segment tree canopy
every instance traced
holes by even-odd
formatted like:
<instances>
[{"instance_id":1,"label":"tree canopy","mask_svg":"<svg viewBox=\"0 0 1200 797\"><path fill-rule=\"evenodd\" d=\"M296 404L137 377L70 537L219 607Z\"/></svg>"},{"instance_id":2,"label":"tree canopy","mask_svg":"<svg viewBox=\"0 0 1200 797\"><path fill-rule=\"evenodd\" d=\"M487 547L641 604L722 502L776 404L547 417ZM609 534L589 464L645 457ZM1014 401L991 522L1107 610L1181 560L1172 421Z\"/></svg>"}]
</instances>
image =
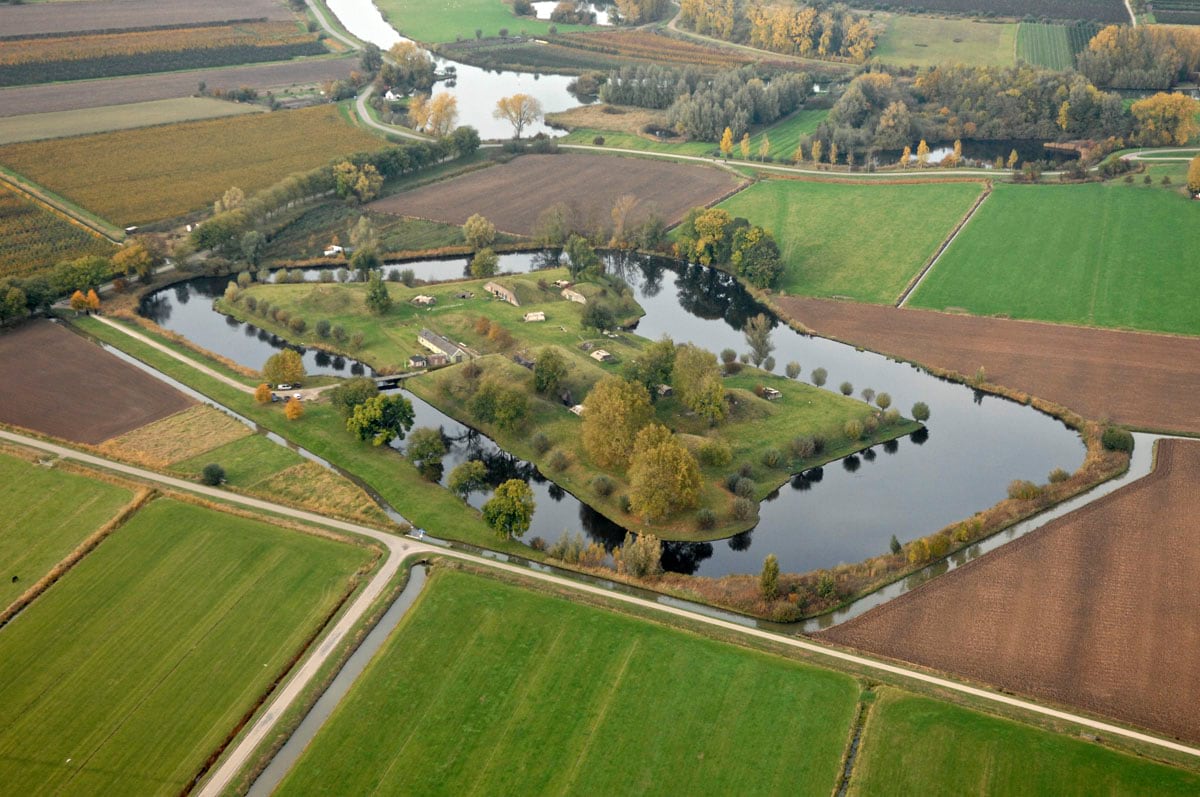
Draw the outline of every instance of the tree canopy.
<instances>
[{"instance_id":1,"label":"tree canopy","mask_svg":"<svg viewBox=\"0 0 1200 797\"><path fill-rule=\"evenodd\" d=\"M402 396L376 395L355 406L346 422L347 429L361 441L371 441L374 446L388 445L393 439L404 439L406 433L412 427L414 420L413 408L410 402Z\"/></svg>"},{"instance_id":2,"label":"tree canopy","mask_svg":"<svg viewBox=\"0 0 1200 797\"><path fill-rule=\"evenodd\" d=\"M644 386L612 375L607 375L599 380L585 399L582 429L584 446L592 460L601 468L623 468L629 463L637 433L651 420L653 412L648 393Z\"/></svg>"},{"instance_id":3,"label":"tree canopy","mask_svg":"<svg viewBox=\"0 0 1200 797\"><path fill-rule=\"evenodd\" d=\"M724 389L716 356L712 352L687 344L677 348L673 373L673 385L682 404L713 425L719 423L725 416Z\"/></svg>"},{"instance_id":4,"label":"tree canopy","mask_svg":"<svg viewBox=\"0 0 1200 797\"><path fill-rule=\"evenodd\" d=\"M508 121L513 127L515 139L519 139L524 129L541 118L543 111L540 101L531 95L520 93L500 98L497 102L493 114L494 118Z\"/></svg>"},{"instance_id":5,"label":"tree canopy","mask_svg":"<svg viewBox=\"0 0 1200 797\"><path fill-rule=\"evenodd\" d=\"M652 424L643 428L637 435L629 469L630 493L630 504L633 511L651 520L661 520L696 506L698 502L701 482L699 468L694 456L661 424Z\"/></svg>"},{"instance_id":6,"label":"tree canopy","mask_svg":"<svg viewBox=\"0 0 1200 797\"><path fill-rule=\"evenodd\" d=\"M529 529L535 507L532 490L525 482L519 479L511 479L499 485L491 499L485 503L482 512L485 522L504 539L519 537Z\"/></svg>"},{"instance_id":7,"label":"tree canopy","mask_svg":"<svg viewBox=\"0 0 1200 797\"><path fill-rule=\"evenodd\" d=\"M291 383L299 383L307 376L301 355L292 349L284 349L268 358L264 366L262 372L264 379L272 384Z\"/></svg>"}]
</instances>

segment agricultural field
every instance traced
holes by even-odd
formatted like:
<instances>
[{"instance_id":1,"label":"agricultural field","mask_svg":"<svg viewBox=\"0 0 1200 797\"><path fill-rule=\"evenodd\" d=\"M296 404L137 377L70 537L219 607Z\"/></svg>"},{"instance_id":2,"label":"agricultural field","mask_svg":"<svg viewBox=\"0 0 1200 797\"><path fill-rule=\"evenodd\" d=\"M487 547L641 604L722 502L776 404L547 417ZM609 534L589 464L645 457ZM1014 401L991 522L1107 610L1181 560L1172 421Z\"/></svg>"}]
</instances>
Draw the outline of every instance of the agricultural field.
<instances>
[{"instance_id":1,"label":"agricultural field","mask_svg":"<svg viewBox=\"0 0 1200 797\"><path fill-rule=\"evenodd\" d=\"M153 468L164 468L174 463L253 434L248 427L231 416L205 404L197 404L177 413L101 443L99 449L107 455L112 455Z\"/></svg>"},{"instance_id":2,"label":"agricultural field","mask_svg":"<svg viewBox=\"0 0 1200 797\"><path fill-rule=\"evenodd\" d=\"M1073 409L1088 418L1104 418L1135 428L1200 434L1200 417L1193 411L1200 389L1200 338L1156 335L1000 319L795 297L780 297L775 302L786 316L821 334L893 356L964 374L973 374L982 366L990 380Z\"/></svg>"},{"instance_id":3,"label":"agricultural field","mask_svg":"<svg viewBox=\"0 0 1200 797\"><path fill-rule=\"evenodd\" d=\"M0 117L0 145L28 141L67 137L190 121L265 112L266 108L262 106L198 97L183 98L124 104L93 109L86 114L70 111L39 113L18 116Z\"/></svg>"},{"instance_id":4,"label":"agricultural field","mask_svg":"<svg viewBox=\"0 0 1200 797\"><path fill-rule=\"evenodd\" d=\"M259 114L39 142L28 142L0 147L0 163L120 226L137 225L173 218L205 207L231 186L241 187L248 195L267 187L290 173L317 167L336 157L386 147L386 141L348 125L336 105L323 105L305 109Z\"/></svg>"},{"instance_id":5,"label":"agricultural field","mask_svg":"<svg viewBox=\"0 0 1200 797\"><path fill-rule=\"evenodd\" d=\"M293 22L267 22L220 26L205 26L76 35L44 36L6 41L0 51L0 86L66 81L282 60L327 53L326 46L315 36Z\"/></svg>"},{"instance_id":6,"label":"agricultural field","mask_svg":"<svg viewBox=\"0 0 1200 797\"><path fill-rule=\"evenodd\" d=\"M942 12L967 16L984 15L991 17L1018 19L1030 17L1072 21L1079 20L1121 24L1130 22L1129 15L1122 0L904 0L890 5L893 10L907 10L913 13L935 13Z\"/></svg>"},{"instance_id":7,"label":"agricultural field","mask_svg":"<svg viewBox=\"0 0 1200 797\"><path fill-rule=\"evenodd\" d=\"M1153 4L1153 18L1160 24L1169 24L1192 25L1200 24L1200 3L1195 0L1156 0Z\"/></svg>"},{"instance_id":8,"label":"agricultural field","mask_svg":"<svg viewBox=\"0 0 1200 797\"><path fill-rule=\"evenodd\" d=\"M632 193L640 202L631 216L642 219L651 208L668 224L679 221L689 208L715 201L739 187L737 178L715 168L658 161L620 161L604 155L562 154L554 155L525 155L507 163L379 200L369 205L372 210L462 225L471 214L482 213L500 230L517 235L531 235L541 212L561 201L575 205L582 217L603 224L610 223L610 212L617 197Z\"/></svg>"},{"instance_id":9,"label":"agricultural field","mask_svg":"<svg viewBox=\"0 0 1200 797\"><path fill-rule=\"evenodd\" d=\"M511 5L498 0L452 0L439 4L433 4L419 0L379 0L377 5L383 16L401 35L426 44L452 42L458 39L472 39L477 28L486 36L497 36L502 28L514 35L521 34L542 35L547 33L553 24L559 32L594 29L590 26L559 24L550 21L514 15Z\"/></svg>"},{"instance_id":10,"label":"agricultural field","mask_svg":"<svg viewBox=\"0 0 1200 797\"><path fill-rule=\"evenodd\" d=\"M770 153L776 161L789 162L797 149L801 139L814 133L817 127L828 116L828 110L811 110L801 109L753 134L751 138L751 159L757 155L764 135L769 139Z\"/></svg>"},{"instance_id":11,"label":"agricultural field","mask_svg":"<svg viewBox=\"0 0 1200 797\"><path fill-rule=\"evenodd\" d=\"M981 66L1009 66L1013 64L1018 25L1010 23L984 22L967 19L901 15L888 15L883 17L886 24L885 32L879 37L872 57L884 62L904 66L933 66L945 63L957 63Z\"/></svg>"},{"instance_id":12,"label":"agricultural field","mask_svg":"<svg viewBox=\"0 0 1200 797\"><path fill-rule=\"evenodd\" d=\"M200 769L353 589L356 572L372 560L366 549L173 500L159 499L142 509L0 632L0 704L16 707L0 730L0 778L15 793L182 793Z\"/></svg>"},{"instance_id":13,"label":"agricultural field","mask_svg":"<svg viewBox=\"0 0 1200 797\"><path fill-rule=\"evenodd\" d=\"M17 192L5 183L0 183L0 277L14 276L19 277L48 269L62 261L75 259L88 255L111 256L115 251L114 245L90 230Z\"/></svg>"},{"instance_id":14,"label":"agricultural field","mask_svg":"<svg viewBox=\"0 0 1200 797\"><path fill-rule=\"evenodd\" d=\"M286 62L175 72L48 85L0 88L0 117L49 113L189 97L196 93L199 83L204 82L209 91L233 89L245 86L260 90L275 89L279 95L286 95L289 87L317 85L327 80L346 79L359 64L355 57L306 59ZM90 0L72 0L72 2L86 2Z\"/></svg>"},{"instance_id":15,"label":"agricultural field","mask_svg":"<svg viewBox=\"0 0 1200 797\"><path fill-rule=\"evenodd\" d=\"M1017 186L999 184L912 296L911 305L933 309L959 308L975 314L1171 333L1200 334L1200 316L1194 311L1200 298L1200 272L1190 266L1200 245L1200 209L1177 189L1113 182L1078 185Z\"/></svg>"},{"instance_id":16,"label":"agricultural field","mask_svg":"<svg viewBox=\"0 0 1200 797\"><path fill-rule=\"evenodd\" d=\"M979 183L963 183L860 185L779 179L759 182L718 205L736 216L742 216L772 232L778 240L786 269L779 286L781 292L815 296L841 296L867 302L893 303L981 193Z\"/></svg>"},{"instance_id":17,"label":"agricultural field","mask_svg":"<svg viewBox=\"0 0 1200 797\"><path fill-rule=\"evenodd\" d=\"M1172 795L1195 794L1200 788L1200 773L1190 772L1121 753L1081 739L1048 732L925 697L885 688L871 707L848 794L856 797L919 794L931 797L972 794L1041 795L1063 797L1108 794L1136 795L1141 794Z\"/></svg>"},{"instance_id":18,"label":"agricultural field","mask_svg":"<svg viewBox=\"0 0 1200 797\"><path fill-rule=\"evenodd\" d=\"M284 4L268 0L207 0L203 3L196 3L191 0L79 0L75 2L54 2L31 4L0 4L0 29L9 37L103 31L117 31L132 28L167 27L250 20L289 20L294 17Z\"/></svg>"},{"instance_id":19,"label":"agricultural field","mask_svg":"<svg viewBox=\"0 0 1200 797\"><path fill-rule=\"evenodd\" d=\"M55 467L46 467L37 463L35 456L20 456L0 449L0 506L5 507L5 521L0 537L0 610L4 609L40 579L90 535L114 517L133 496L130 490Z\"/></svg>"},{"instance_id":20,"label":"agricultural field","mask_svg":"<svg viewBox=\"0 0 1200 797\"><path fill-rule=\"evenodd\" d=\"M277 794L346 793L607 793L664 791L668 769L671 791L690 794L830 794L836 778L859 688L851 678L466 573L437 571L414 606L282 783ZM765 757L758 754L783 738L804 739L792 754Z\"/></svg>"},{"instance_id":21,"label":"agricultural field","mask_svg":"<svg viewBox=\"0 0 1200 797\"><path fill-rule=\"evenodd\" d=\"M1027 63L1051 69L1062 70L1073 69L1075 62L1075 54L1087 48L1090 39L1099 31L1097 26L1089 24L1071 25L1032 23L1022 22L1018 30L1016 47L1017 58Z\"/></svg>"},{"instance_id":22,"label":"agricultural field","mask_svg":"<svg viewBox=\"0 0 1200 797\"><path fill-rule=\"evenodd\" d=\"M79 443L96 444L192 406L192 399L57 324L45 321L30 322L0 335L0 421Z\"/></svg>"},{"instance_id":23,"label":"agricultural field","mask_svg":"<svg viewBox=\"0 0 1200 797\"><path fill-rule=\"evenodd\" d=\"M460 226L373 212L364 213L337 201L318 205L305 211L271 239L264 253L264 260L283 262L319 257L335 234L340 239L347 239L349 229L363 216L369 218L377 235L380 251L384 253L439 249L445 247L466 246ZM507 241L516 240L506 236L502 240Z\"/></svg>"},{"instance_id":24,"label":"agricultural field","mask_svg":"<svg viewBox=\"0 0 1200 797\"><path fill-rule=\"evenodd\" d=\"M1200 600L1191 586L1200 558L1195 518L1200 502L1195 486L1200 470L1200 441L1161 440L1153 473L908 593L822 634L831 641L955 674L1022 694L1096 713L1192 742L1200 741L1200 714L1182 708L1200 702L1200 673L1193 665L1200 653L1200 637L1194 631Z\"/></svg>"}]
</instances>

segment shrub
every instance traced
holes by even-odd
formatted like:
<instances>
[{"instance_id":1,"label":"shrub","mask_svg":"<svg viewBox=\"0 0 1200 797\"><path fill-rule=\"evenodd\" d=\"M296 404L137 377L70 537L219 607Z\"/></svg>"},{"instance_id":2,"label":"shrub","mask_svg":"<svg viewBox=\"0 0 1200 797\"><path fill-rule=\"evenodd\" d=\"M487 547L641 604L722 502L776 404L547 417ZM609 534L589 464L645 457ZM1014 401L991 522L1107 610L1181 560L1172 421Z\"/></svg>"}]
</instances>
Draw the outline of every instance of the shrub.
<instances>
[{"instance_id":1,"label":"shrub","mask_svg":"<svg viewBox=\"0 0 1200 797\"><path fill-rule=\"evenodd\" d=\"M307 328L307 323L304 318L296 317L289 322L290 327L295 333L300 334L304 333Z\"/></svg>"},{"instance_id":2,"label":"shrub","mask_svg":"<svg viewBox=\"0 0 1200 797\"><path fill-rule=\"evenodd\" d=\"M756 513L756 505L752 500L742 497L734 499L733 508L733 516L739 520L748 520L754 517Z\"/></svg>"},{"instance_id":3,"label":"shrub","mask_svg":"<svg viewBox=\"0 0 1200 797\"><path fill-rule=\"evenodd\" d=\"M599 495L603 497L609 497L614 491L616 486L612 479L605 475L598 475L592 479L591 484L593 490Z\"/></svg>"},{"instance_id":4,"label":"shrub","mask_svg":"<svg viewBox=\"0 0 1200 797\"><path fill-rule=\"evenodd\" d=\"M225 480L226 474L224 468L220 465L216 463L211 463L203 467L201 476L201 480L203 484L211 486L218 486Z\"/></svg>"},{"instance_id":5,"label":"shrub","mask_svg":"<svg viewBox=\"0 0 1200 797\"><path fill-rule=\"evenodd\" d=\"M771 356L767 356L763 361L761 367L765 370L769 372L773 372L776 364L775 359Z\"/></svg>"},{"instance_id":6,"label":"shrub","mask_svg":"<svg viewBox=\"0 0 1200 797\"><path fill-rule=\"evenodd\" d=\"M822 598L828 599L836 596L836 583L832 575L827 571L823 571L818 579L816 587L817 594Z\"/></svg>"},{"instance_id":7,"label":"shrub","mask_svg":"<svg viewBox=\"0 0 1200 797\"><path fill-rule=\"evenodd\" d=\"M886 392L881 392L875 396L876 405L882 410L886 410L892 405L892 397Z\"/></svg>"},{"instance_id":8,"label":"shrub","mask_svg":"<svg viewBox=\"0 0 1200 797\"><path fill-rule=\"evenodd\" d=\"M334 275L332 270L328 269L322 269L319 273L319 281L322 283L330 283L334 281Z\"/></svg>"},{"instance_id":9,"label":"shrub","mask_svg":"<svg viewBox=\"0 0 1200 797\"><path fill-rule=\"evenodd\" d=\"M891 426L899 422L900 418L900 414L898 410L894 409L890 409L883 412L881 418L884 425Z\"/></svg>"},{"instance_id":10,"label":"shrub","mask_svg":"<svg viewBox=\"0 0 1200 797\"><path fill-rule=\"evenodd\" d=\"M827 377L827 373L826 369L818 367L811 372L811 377L813 384L819 387L825 384Z\"/></svg>"},{"instance_id":11,"label":"shrub","mask_svg":"<svg viewBox=\"0 0 1200 797\"><path fill-rule=\"evenodd\" d=\"M825 436L820 434L816 434L812 436L814 446L814 453L819 455L825 450L827 443Z\"/></svg>"},{"instance_id":12,"label":"shrub","mask_svg":"<svg viewBox=\"0 0 1200 797\"><path fill-rule=\"evenodd\" d=\"M604 136L595 136L592 143L596 146L603 146L605 142Z\"/></svg>"},{"instance_id":13,"label":"shrub","mask_svg":"<svg viewBox=\"0 0 1200 797\"><path fill-rule=\"evenodd\" d=\"M708 530L714 528L716 523L716 515L711 509L705 508L701 508L696 514L697 527L702 530Z\"/></svg>"},{"instance_id":14,"label":"shrub","mask_svg":"<svg viewBox=\"0 0 1200 797\"><path fill-rule=\"evenodd\" d=\"M729 445L723 441L717 440L710 440L701 445L698 452L698 458L701 464L706 467L722 467L728 465L732 458L732 451Z\"/></svg>"},{"instance_id":15,"label":"shrub","mask_svg":"<svg viewBox=\"0 0 1200 797\"><path fill-rule=\"evenodd\" d=\"M753 496L755 492L755 485L754 481L748 478L743 477L738 479L734 486L734 494L743 498L749 498Z\"/></svg>"},{"instance_id":16,"label":"shrub","mask_svg":"<svg viewBox=\"0 0 1200 797\"><path fill-rule=\"evenodd\" d=\"M748 462L744 462L739 467L738 472L741 477L748 478L752 478L754 473L753 466Z\"/></svg>"},{"instance_id":17,"label":"shrub","mask_svg":"<svg viewBox=\"0 0 1200 797\"><path fill-rule=\"evenodd\" d=\"M853 441L861 439L864 431L864 427L863 422L853 419L846 422L844 426L844 432L847 438Z\"/></svg>"},{"instance_id":18,"label":"shrub","mask_svg":"<svg viewBox=\"0 0 1200 797\"><path fill-rule=\"evenodd\" d=\"M539 536L535 536L529 541L529 545L534 551L542 552L547 549L547 543L545 539Z\"/></svg>"},{"instance_id":19,"label":"shrub","mask_svg":"<svg viewBox=\"0 0 1200 797\"><path fill-rule=\"evenodd\" d=\"M254 296L249 296L245 298L244 303L246 307L250 312L254 312L257 307L257 301Z\"/></svg>"},{"instance_id":20,"label":"shrub","mask_svg":"<svg viewBox=\"0 0 1200 797\"><path fill-rule=\"evenodd\" d=\"M567 453L560 449L556 449L549 454L547 461L549 466L552 470L561 472L570 466L570 458Z\"/></svg>"},{"instance_id":21,"label":"shrub","mask_svg":"<svg viewBox=\"0 0 1200 797\"><path fill-rule=\"evenodd\" d=\"M879 419L873 415L869 415L863 422L863 430L866 435L873 435L879 429Z\"/></svg>"},{"instance_id":22,"label":"shrub","mask_svg":"<svg viewBox=\"0 0 1200 797\"><path fill-rule=\"evenodd\" d=\"M355 332L351 337L350 344L353 349L358 350L363 344L365 339L363 332Z\"/></svg>"},{"instance_id":23,"label":"shrub","mask_svg":"<svg viewBox=\"0 0 1200 797\"><path fill-rule=\"evenodd\" d=\"M1106 450L1115 451L1132 452L1134 448L1134 439L1131 433L1118 427L1109 427L1104 430L1101 440L1103 446Z\"/></svg>"},{"instance_id":24,"label":"shrub","mask_svg":"<svg viewBox=\"0 0 1200 797\"><path fill-rule=\"evenodd\" d=\"M414 287L416 280L415 271L410 268L408 269L404 269L400 271L400 281L407 287Z\"/></svg>"},{"instance_id":25,"label":"shrub","mask_svg":"<svg viewBox=\"0 0 1200 797\"><path fill-rule=\"evenodd\" d=\"M318 336L323 339L328 338L331 331L331 323L326 319L321 319L316 323L315 330Z\"/></svg>"},{"instance_id":26,"label":"shrub","mask_svg":"<svg viewBox=\"0 0 1200 797\"><path fill-rule=\"evenodd\" d=\"M763 455L762 461L765 466L769 468L777 468L784 460L782 453L776 449L768 449Z\"/></svg>"},{"instance_id":27,"label":"shrub","mask_svg":"<svg viewBox=\"0 0 1200 797\"><path fill-rule=\"evenodd\" d=\"M1031 500L1037 498L1041 492L1041 488L1031 482L1024 480L1014 480L1009 485L1007 489L1008 498L1022 500Z\"/></svg>"},{"instance_id":28,"label":"shrub","mask_svg":"<svg viewBox=\"0 0 1200 797\"><path fill-rule=\"evenodd\" d=\"M799 459L807 459L813 456L816 452L816 447L814 439L810 436L798 436L791 441L790 448L793 456Z\"/></svg>"},{"instance_id":29,"label":"shrub","mask_svg":"<svg viewBox=\"0 0 1200 797\"><path fill-rule=\"evenodd\" d=\"M1055 484L1061 483L1070 479L1070 473L1061 468L1056 468L1050 472L1048 479L1050 483Z\"/></svg>"},{"instance_id":30,"label":"shrub","mask_svg":"<svg viewBox=\"0 0 1200 797\"><path fill-rule=\"evenodd\" d=\"M928 420L930 416L930 410L927 404L923 402L916 402L913 406L911 412L913 418L919 422L924 422Z\"/></svg>"},{"instance_id":31,"label":"shrub","mask_svg":"<svg viewBox=\"0 0 1200 797\"><path fill-rule=\"evenodd\" d=\"M839 389L842 394L846 396L850 396L853 392L853 385L849 381L845 381L840 384Z\"/></svg>"},{"instance_id":32,"label":"shrub","mask_svg":"<svg viewBox=\"0 0 1200 797\"><path fill-rule=\"evenodd\" d=\"M797 379L801 372L801 367L799 363L791 360L785 367L785 372L788 378Z\"/></svg>"},{"instance_id":33,"label":"shrub","mask_svg":"<svg viewBox=\"0 0 1200 797\"><path fill-rule=\"evenodd\" d=\"M738 481L742 478L740 474L736 472L732 472L725 477L724 482L725 486L730 492L734 492Z\"/></svg>"},{"instance_id":34,"label":"shrub","mask_svg":"<svg viewBox=\"0 0 1200 797\"><path fill-rule=\"evenodd\" d=\"M346 342L347 334L344 328L340 325L334 325L331 331L334 339L340 342Z\"/></svg>"},{"instance_id":35,"label":"shrub","mask_svg":"<svg viewBox=\"0 0 1200 797\"><path fill-rule=\"evenodd\" d=\"M724 374L731 376L736 375L743 370L743 364L737 361L735 361L724 365Z\"/></svg>"},{"instance_id":36,"label":"shrub","mask_svg":"<svg viewBox=\"0 0 1200 797\"><path fill-rule=\"evenodd\" d=\"M624 494L619 497L618 503L621 511L627 514L631 512L631 502L629 496Z\"/></svg>"},{"instance_id":37,"label":"shrub","mask_svg":"<svg viewBox=\"0 0 1200 797\"><path fill-rule=\"evenodd\" d=\"M538 455L543 454L551 448L551 440L543 433L539 432L534 434L530 441L531 446Z\"/></svg>"},{"instance_id":38,"label":"shrub","mask_svg":"<svg viewBox=\"0 0 1200 797\"><path fill-rule=\"evenodd\" d=\"M737 359L737 352L731 348L726 348L721 351L720 357L722 362L727 365L736 361Z\"/></svg>"},{"instance_id":39,"label":"shrub","mask_svg":"<svg viewBox=\"0 0 1200 797\"><path fill-rule=\"evenodd\" d=\"M861 395L864 402L870 403L875 398L875 392L872 388L868 387L862 390Z\"/></svg>"}]
</instances>

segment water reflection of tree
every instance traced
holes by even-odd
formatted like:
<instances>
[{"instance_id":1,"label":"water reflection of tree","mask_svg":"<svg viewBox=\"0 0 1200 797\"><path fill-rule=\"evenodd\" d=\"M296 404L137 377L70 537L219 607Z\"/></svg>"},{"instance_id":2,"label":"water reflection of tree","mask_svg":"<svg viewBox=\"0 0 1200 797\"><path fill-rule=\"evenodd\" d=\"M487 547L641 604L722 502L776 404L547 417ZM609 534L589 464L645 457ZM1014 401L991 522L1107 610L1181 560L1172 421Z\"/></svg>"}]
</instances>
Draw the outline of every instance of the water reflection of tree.
<instances>
[{"instance_id":1,"label":"water reflection of tree","mask_svg":"<svg viewBox=\"0 0 1200 797\"><path fill-rule=\"evenodd\" d=\"M714 550L711 543L698 543L675 541L664 541L662 545L662 564L665 571L690 575L694 574L699 568L701 562L712 557Z\"/></svg>"},{"instance_id":2,"label":"water reflection of tree","mask_svg":"<svg viewBox=\"0 0 1200 797\"><path fill-rule=\"evenodd\" d=\"M139 307L139 313L150 320L161 325L166 323L171 318L172 305L160 291L143 300Z\"/></svg>"},{"instance_id":3,"label":"water reflection of tree","mask_svg":"<svg viewBox=\"0 0 1200 797\"><path fill-rule=\"evenodd\" d=\"M741 330L749 318L762 312L775 322L774 316L754 299L730 276L716 269L695 265L688 265L680 271L675 283L678 290L678 301L684 310L703 319L712 320L724 320L732 329Z\"/></svg>"},{"instance_id":4,"label":"water reflection of tree","mask_svg":"<svg viewBox=\"0 0 1200 797\"><path fill-rule=\"evenodd\" d=\"M915 445L923 445L929 438L929 432L927 428L923 427L916 430L908 437Z\"/></svg>"},{"instance_id":5,"label":"water reflection of tree","mask_svg":"<svg viewBox=\"0 0 1200 797\"><path fill-rule=\"evenodd\" d=\"M890 455L895 454L899 448L899 443L897 439L892 439L887 441L883 445L884 452Z\"/></svg>"},{"instance_id":6,"label":"water reflection of tree","mask_svg":"<svg viewBox=\"0 0 1200 797\"><path fill-rule=\"evenodd\" d=\"M753 528L735 535L726 541L730 549L736 552L743 552L751 548Z\"/></svg>"},{"instance_id":7,"label":"water reflection of tree","mask_svg":"<svg viewBox=\"0 0 1200 797\"><path fill-rule=\"evenodd\" d=\"M854 473L858 471L861 466L861 461L858 455L851 455L842 460L843 468L850 473Z\"/></svg>"}]
</instances>

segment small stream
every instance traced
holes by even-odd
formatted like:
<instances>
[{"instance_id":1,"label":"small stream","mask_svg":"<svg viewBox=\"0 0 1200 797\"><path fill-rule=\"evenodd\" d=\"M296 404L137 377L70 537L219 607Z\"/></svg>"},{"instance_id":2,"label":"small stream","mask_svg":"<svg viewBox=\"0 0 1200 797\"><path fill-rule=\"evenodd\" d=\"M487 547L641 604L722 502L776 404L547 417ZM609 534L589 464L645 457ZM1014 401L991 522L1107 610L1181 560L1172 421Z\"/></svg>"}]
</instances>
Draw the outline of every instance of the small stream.
<instances>
[{"instance_id":1,"label":"small stream","mask_svg":"<svg viewBox=\"0 0 1200 797\"><path fill-rule=\"evenodd\" d=\"M792 359L801 363L803 380L818 366L828 369L827 390L849 380L857 393L865 386L891 393L896 407L906 414L916 400L928 403L933 413L926 429L795 476L761 504L758 527L726 540L702 543L664 542L664 567L673 572L712 576L759 571L764 555L775 552L785 572L802 572L861 560L885 552L891 535L905 542L997 504L1014 478L1042 483L1056 466L1073 472L1083 460L1085 449L1077 434L1058 421L1028 407L931 376L919 368L825 339L803 336L780 324L773 334L779 368ZM721 272L659 258L609 257L609 270L625 277L646 312L637 333L652 339L668 333L678 342L693 342L713 350L746 348L741 329L748 317L765 310L730 277ZM534 466L503 451L495 442L411 395L418 426L440 426L450 446L439 480L457 464L470 458L485 461L492 485L509 478L525 478L533 488L537 507L526 541L536 536L552 543L565 533L580 532L610 548L621 543L626 532L548 480ZM222 293L229 278L200 277L158 291L145 298L142 310L161 325L246 366L256 368L287 342L213 311L212 299ZM310 350L304 354L314 373L370 373L364 364ZM461 277L465 259L390 265L414 269L424 279ZM503 270L524 271L548 261L537 255L506 255L500 263ZM476 492L470 502L479 507L491 496Z\"/></svg>"}]
</instances>

